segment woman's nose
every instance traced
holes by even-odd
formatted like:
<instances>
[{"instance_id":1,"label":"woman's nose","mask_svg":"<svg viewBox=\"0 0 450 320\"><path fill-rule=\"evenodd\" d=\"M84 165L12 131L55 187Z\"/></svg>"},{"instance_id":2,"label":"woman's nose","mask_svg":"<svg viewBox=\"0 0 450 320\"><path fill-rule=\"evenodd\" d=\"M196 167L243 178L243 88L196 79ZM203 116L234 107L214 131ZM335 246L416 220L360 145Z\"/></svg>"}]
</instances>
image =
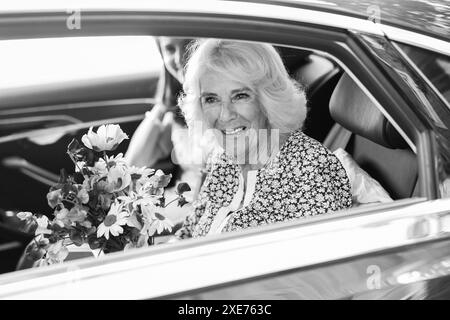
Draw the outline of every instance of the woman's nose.
<instances>
[{"instance_id":1,"label":"woman's nose","mask_svg":"<svg viewBox=\"0 0 450 320\"><path fill-rule=\"evenodd\" d=\"M224 102L223 102L221 106L221 110L219 119L223 122L226 122L235 119L237 115L233 108L232 104L228 101Z\"/></svg>"}]
</instances>

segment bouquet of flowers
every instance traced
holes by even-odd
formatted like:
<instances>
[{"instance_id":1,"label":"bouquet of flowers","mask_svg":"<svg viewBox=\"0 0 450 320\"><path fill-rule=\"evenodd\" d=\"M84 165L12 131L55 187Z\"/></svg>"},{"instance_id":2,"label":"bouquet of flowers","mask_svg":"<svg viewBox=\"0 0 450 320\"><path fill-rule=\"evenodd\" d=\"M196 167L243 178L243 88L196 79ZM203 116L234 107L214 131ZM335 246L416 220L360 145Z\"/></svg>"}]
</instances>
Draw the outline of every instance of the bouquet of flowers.
<instances>
[{"instance_id":1,"label":"bouquet of flowers","mask_svg":"<svg viewBox=\"0 0 450 320\"><path fill-rule=\"evenodd\" d=\"M190 190L188 183L178 183L177 188L177 197L167 204L164 195L164 189L171 179L171 175L166 175L160 170L156 171L146 167L129 166L124 159L122 154L108 156L108 152L114 151L121 142L129 137L121 130L119 125L110 124L100 126L96 133L91 128L82 138L82 144L74 138L66 151L76 167L74 175L68 175L62 170L58 184L51 188L47 196L48 204L54 210L52 221L46 215L35 215L29 212L21 212L16 216L25 221L25 229L35 234L35 238L25 251L25 257L41 264L61 263L68 255L68 245L73 244L79 246L87 243L92 250L98 249L105 253L152 245L154 234L159 234L166 230L171 231L173 224L165 215L165 208L171 203L177 201L180 207L187 203L182 193Z\"/></svg>"}]
</instances>

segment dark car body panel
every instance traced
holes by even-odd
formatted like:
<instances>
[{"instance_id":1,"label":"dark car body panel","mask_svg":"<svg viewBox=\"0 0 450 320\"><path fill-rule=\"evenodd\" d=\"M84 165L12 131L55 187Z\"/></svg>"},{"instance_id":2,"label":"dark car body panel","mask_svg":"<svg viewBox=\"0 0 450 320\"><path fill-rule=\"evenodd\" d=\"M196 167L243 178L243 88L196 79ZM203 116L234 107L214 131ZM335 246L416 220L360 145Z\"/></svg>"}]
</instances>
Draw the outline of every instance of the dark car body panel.
<instances>
[{"instance_id":1,"label":"dark car body panel","mask_svg":"<svg viewBox=\"0 0 450 320\"><path fill-rule=\"evenodd\" d=\"M273 4L331 12L370 20L379 23L390 25L419 33L428 35L445 40L450 40L450 2L447 0L399 0L395 1L387 0L326 0L315 2L296 0L241 0L244 2L250 2L269 3Z\"/></svg>"}]
</instances>

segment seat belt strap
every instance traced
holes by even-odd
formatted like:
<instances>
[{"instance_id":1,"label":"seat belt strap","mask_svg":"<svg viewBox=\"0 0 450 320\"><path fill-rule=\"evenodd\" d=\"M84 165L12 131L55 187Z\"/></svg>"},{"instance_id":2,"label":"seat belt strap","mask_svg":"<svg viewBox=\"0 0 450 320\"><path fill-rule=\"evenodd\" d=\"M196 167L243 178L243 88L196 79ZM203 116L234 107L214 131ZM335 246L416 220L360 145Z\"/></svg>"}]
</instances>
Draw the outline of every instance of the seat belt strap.
<instances>
[{"instance_id":1,"label":"seat belt strap","mask_svg":"<svg viewBox=\"0 0 450 320\"><path fill-rule=\"evenodd\" d=\"M338 149L340 148L345 149L352 135L352 132L346 129L336 122L325 139L323 145L333 152Z\"/></svg>"}]
</instances>

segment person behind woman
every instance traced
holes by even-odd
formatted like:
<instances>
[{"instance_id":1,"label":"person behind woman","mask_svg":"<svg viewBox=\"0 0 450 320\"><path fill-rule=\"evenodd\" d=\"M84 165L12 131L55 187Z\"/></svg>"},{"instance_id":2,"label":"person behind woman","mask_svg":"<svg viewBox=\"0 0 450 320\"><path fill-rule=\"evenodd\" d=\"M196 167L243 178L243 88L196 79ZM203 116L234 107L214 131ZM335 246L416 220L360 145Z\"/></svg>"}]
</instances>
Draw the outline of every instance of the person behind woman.
<instances>
[{"instance_id":1,"label":"person behind woman","mask_svg":"<svg viewBox=\"0 0 450 320\"><path fill-rule=\"evenodd\" d=\"M351 187L346 173L339 160L331 152L318 142L302 133L301 128L306 116L306 96L295 81L290 78L277 51L267 44L210 39L197 42L192 48L191 56L187 63L184 86L184 94L179 103L191 130L203 125L208 133L212 131L217 141L217 149L208 160L208 173L197 199L193 204L193 211L186 219L182 227L176 234L177 238L197 237L322 214L350 207L352 203Z\"/></svg>"},{"instance_id":2,"label":"person behind woman","mask_svg":"<svg viewBox=\"0 0 450 320\"><path fill-rule=\"evenodd\" d=\"M158 161L164 160L168 163L179 165L175 171L172 179L190 183L192 191L184 194L190 201L200 186L201 174L201 164L190 161L189 157L195 155L194 149L199 149L197 141L188 141L185 132L185 123L184 118L177 105L177 97L182 88L184 76L185 50L191 39L164 37L159 37L155 39L164 64L157 87L156 98L157 102L151 110L147 112L145 118L138 127L133 136L125 156L127 162L131 165L139 166L158 167ZM187 208L178 208L172 205L166 213L172 222L181 224L185 217ZM166 189L166 196L169 201L176 196L174 189Z\"/></svg>"},{"instance_id":3,"label":"person behind woman","mask_svg":"<svg viewBox=\"0 0 450 320\"><path fill-rule=\"evenodd\" d=\"M156 162L169 156L173 146L171 140L171 130L174 122L182 126L184 125L184 120L179 115L176 101L178 92L182 90L183 72L185 49L190 40L161 37L155 39L158 48L164 63L159 79L156 92L156 103L151 110L147 112L145 118L138 127L133 136L126 154L126 158L131 165L153 167Z\"/></svg>"}]
</instances>

